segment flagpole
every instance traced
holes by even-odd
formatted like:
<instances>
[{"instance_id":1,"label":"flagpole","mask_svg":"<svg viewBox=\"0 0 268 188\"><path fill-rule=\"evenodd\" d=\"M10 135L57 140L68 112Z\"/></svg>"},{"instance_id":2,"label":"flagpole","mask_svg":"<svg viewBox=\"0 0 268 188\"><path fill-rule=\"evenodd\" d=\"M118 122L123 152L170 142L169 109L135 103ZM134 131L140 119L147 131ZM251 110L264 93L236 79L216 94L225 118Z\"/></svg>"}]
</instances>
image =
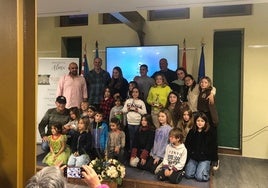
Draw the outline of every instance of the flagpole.
<instances>
[{"instance_id":1,"label":"flagpole","mask_svg":"<svg viewBox=\"0 0 268 188\"><path fill-rule=\"evenodd\" d=\"M200 61L199 65L198 78L198 83L199 83L201 79L205 76L205 62L204 51L205 41L204 43L204 38L202 38L201 43L201 50Z\"/></svg>"},{"instance_id":2,"label":"flagpole","mask_svg":"<svg viewBox=\"0 0 268 188\"><path fill-rule=\"evenodd\" d=\"M204 47L205 45L204 38L202 36L201 43L201 47Z\"/></svg>"},{"instance_id":3,"label":"flagpole","mask_svg":"<svg viewBox=\"0 0 268 188\"><path fill-rule=\"evenodd\" d=\"M99 57L98 50L98 41L96 39L95 46L95 58L98 58Z\"/></svg>"},{"instance_id":4,"label":"flagpole","mask_svg":"<svg viewBox=\"0 0 268 188\"><path fill-rule=\"evenodd\" d=\"M84 54L86 54L87 50L87 44L85 42L84 49Z\"/></svg>"}]
</instances>

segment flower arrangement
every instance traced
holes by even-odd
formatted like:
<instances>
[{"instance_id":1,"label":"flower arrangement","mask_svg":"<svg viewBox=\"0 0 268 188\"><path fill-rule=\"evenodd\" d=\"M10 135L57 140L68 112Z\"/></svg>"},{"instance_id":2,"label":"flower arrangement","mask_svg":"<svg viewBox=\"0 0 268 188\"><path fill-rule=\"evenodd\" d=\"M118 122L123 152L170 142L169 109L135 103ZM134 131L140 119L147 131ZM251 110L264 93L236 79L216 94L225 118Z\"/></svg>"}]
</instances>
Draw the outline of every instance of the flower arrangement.
<instances>
[{"instance_id":1,"label":"flower arrangement","mask_svg":"<svg viewBox=\"0 0 268 188\"><path fill-rule=\"evenodd\" d=\"M103 180L115 182L120 185L121 183L122 185L122 181L125 176L125 172L126 172L125 166L121 164L118 160L114 159L107 159L109 160L100 159L96 158L96 159L91 161L89 165L90 166L95 170L99 177L100 181L104 181Z\"/></svg>"}]
</instances>

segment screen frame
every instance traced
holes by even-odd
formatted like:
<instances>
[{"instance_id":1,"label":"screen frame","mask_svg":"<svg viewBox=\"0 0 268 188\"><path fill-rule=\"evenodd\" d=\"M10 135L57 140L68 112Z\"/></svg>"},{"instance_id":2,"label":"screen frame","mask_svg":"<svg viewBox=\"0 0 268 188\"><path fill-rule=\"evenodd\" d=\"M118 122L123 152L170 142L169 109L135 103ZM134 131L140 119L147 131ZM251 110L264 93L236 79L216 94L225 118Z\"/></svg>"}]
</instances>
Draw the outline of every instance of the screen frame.
<instances>
[{"instance_id":1,"label":"screen frame","mask_svg":"<svg viewBox=\"0 0 268 188\"><path fill-rule=\"evenodd\" d=\"M146 64L148 67L148 77L152 76L155 71L159 71L160 69L159 64L159 60L162 58L166 58L168 61L168 68L174 71L179 67L179 44L168 44L166 45L156 45L136 46L107 46L106 49L106 71L110 73L111 77L112 75L112 71L115 66L119 66L122 69L123 75L128 81L132 81L135 76L140 76L139 70L139 66L142 64ZM125 74L125 70L124 66L120 66L121 65L120 63L122 62L117 63L111 62L109 55L114 51L112 50L118 50L122 49L131 50L139 49L140 48L149 51L153 49L159 49L164 50L159 53L155 55L154 59L153 61L148 63L148 61L144 62L134 63L134 65L132 64L128 64L127 70L130 71L130 70L135 72L132 74ZM167 56L168 52L165 52L165 48L173 48L175 54L174 56L173 51L169 54L168 58ZM147 56L152 56L155 54L151 55L153 54L149 55ZM131 77L127 76L129 75L133 75ZM161 53L165 53L166 54L161 54ZM117 60L120 61L122 60Z\"/></svg>"}]
</instances>

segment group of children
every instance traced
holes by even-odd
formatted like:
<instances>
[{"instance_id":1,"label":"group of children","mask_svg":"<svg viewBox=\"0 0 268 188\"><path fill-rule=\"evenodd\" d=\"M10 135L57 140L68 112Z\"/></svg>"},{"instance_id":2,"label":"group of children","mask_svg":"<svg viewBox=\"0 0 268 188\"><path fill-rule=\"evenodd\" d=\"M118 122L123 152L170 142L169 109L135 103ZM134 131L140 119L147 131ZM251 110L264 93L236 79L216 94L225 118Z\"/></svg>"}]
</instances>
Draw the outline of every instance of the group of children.
<instances>
[{"instance_id":1,"label":"group of children","mask_svg":"<svg viewBox=\"0 0 268 188\"><path fill-rule=\"evenodd\" d=\"M57 164L60 161L70 166L81 166L89 163L91 159L100 158L114 158L123 163L129 162L130 166L149 171L156 175L159 180L164 181L168 180L172 183L179 183L182 177L190 178L194 178L199 181L208 181L211 163L217 160L217 136L213 116L210 112L210 108L206 108L208 104L207 98L210 93L206 88L200 91L201 95L204 99L203 104L204 108L203 112L193 112L186 103L182 102L177 92L171 90L167 84L162 74L155 77L156 83L149 91L147 101L141 100L139 90L137 86L132 87L127 100L123 103L120 96L112 96L109 88L105 88L104 98L100 106L100 110L91 105L86 102L81 103L80 109L76 108L70 108L70 122L64 126L56 125L52 126L51 130L52 134L49 138L50 151L42 161L49 165ZM151 106L151 113L147 112L146 104Z\"/></svg>"}]
</instances>

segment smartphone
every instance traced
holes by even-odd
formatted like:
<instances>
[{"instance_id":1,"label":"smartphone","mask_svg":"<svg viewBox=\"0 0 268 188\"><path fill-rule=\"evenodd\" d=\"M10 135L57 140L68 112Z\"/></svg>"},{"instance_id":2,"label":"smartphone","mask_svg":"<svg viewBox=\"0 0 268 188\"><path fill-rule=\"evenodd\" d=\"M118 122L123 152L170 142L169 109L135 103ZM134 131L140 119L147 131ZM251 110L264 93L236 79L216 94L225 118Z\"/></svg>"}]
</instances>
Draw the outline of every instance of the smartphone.
<instances>
[{"instance_id":1,"label":"smartphone","mask_svg":"<svg viewBox=\"0 0 268 188\"><path fill-rule=\"evenodd\" d=\"M67 167L65 168L64 169L64 176L68 178L83 178L82 171L83 171L85 170L81 167Z\"/></svg>"}]
</instances>

